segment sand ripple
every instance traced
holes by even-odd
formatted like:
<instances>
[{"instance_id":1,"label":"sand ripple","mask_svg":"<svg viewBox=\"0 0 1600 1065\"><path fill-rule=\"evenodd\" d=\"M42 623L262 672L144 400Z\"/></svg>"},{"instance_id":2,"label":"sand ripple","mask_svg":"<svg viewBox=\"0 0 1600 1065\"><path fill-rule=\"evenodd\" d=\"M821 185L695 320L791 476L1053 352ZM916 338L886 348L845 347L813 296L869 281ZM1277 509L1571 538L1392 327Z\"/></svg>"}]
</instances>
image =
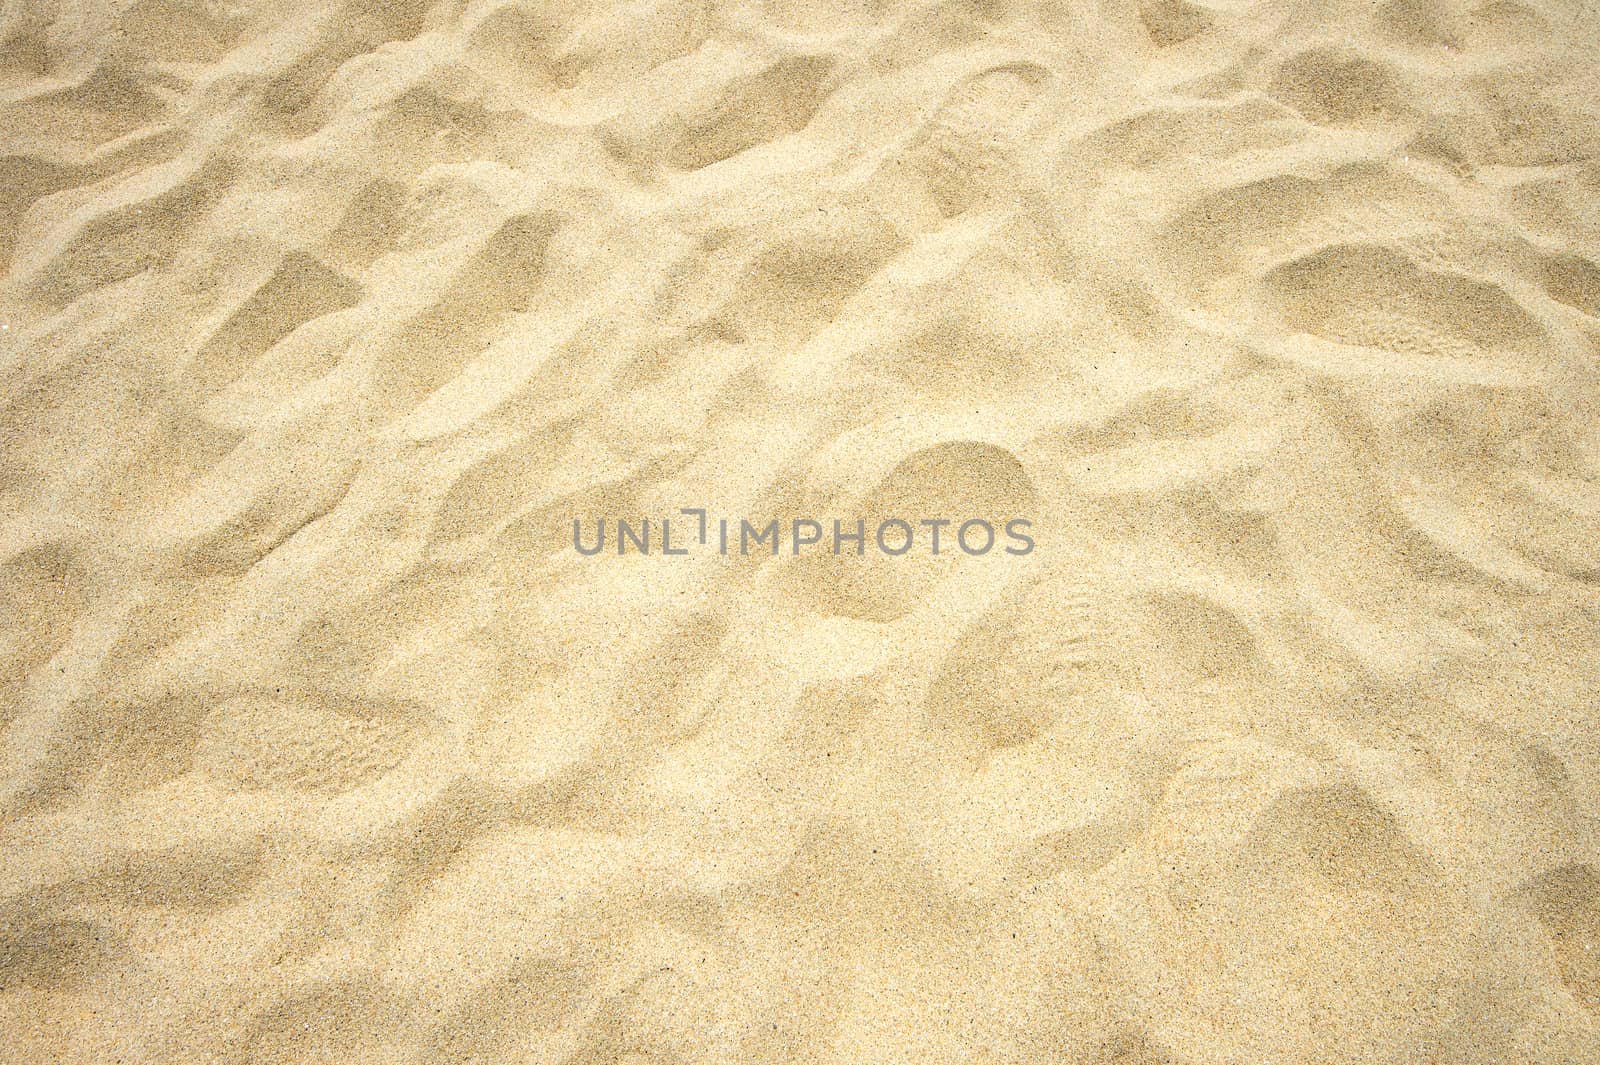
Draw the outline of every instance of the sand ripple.
<instances>
[{"instance_id":1,"label":"sand ripple","mask_svg":"<svg viewBox=\"0 0 1600 1065\"><path fill-rule=\"evenodd\" d=\"M643 1062L1592 1063L1600 1053L1600 80L1598 16L1577 2L816 0L13 1L0 7L0 1005L0 1060L20 1062ZM1031 518L1035 553L578 555L572 520L680 517L684 507L737 518Z\"/></svg>"}]
</instances>

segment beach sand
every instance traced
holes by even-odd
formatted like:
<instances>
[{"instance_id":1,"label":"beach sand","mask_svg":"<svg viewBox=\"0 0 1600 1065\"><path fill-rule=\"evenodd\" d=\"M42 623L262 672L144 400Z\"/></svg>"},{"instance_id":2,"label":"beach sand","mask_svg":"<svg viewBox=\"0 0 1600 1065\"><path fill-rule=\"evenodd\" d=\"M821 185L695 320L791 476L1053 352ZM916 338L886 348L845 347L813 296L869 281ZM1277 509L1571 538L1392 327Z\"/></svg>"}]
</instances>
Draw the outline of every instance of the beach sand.
<instances>
[{"instance_id":1,"label":"beach sand","mask_svg":"<svg viewBox=\"0 0 1600 1065\"><path fill-rule=\"evenodd\" d=\"M1591 1065L1600 1045L1600 12L1578 0L747 0L283 0L5 0L0 21L0 1061L24 1063L679 1063ZM965 523L998 536L988 552L951 546ZM651 551L616 549L619 521L652 533ZM743 521L779 540L738 546Z\"/></svg>"}]
</instances>

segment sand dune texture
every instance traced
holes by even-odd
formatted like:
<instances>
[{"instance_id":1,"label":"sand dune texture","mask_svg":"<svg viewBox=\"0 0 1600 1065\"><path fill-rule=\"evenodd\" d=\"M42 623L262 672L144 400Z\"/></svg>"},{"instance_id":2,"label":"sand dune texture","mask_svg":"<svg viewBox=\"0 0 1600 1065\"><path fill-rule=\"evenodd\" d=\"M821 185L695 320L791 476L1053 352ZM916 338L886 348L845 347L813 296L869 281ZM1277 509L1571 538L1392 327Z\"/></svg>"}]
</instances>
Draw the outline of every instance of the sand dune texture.
<instances>
[{"instance_id":1,"label":"sand dune texture","mask_svg":"<svg viewBox=\"0 0 1600 1065\"><path fill-rule=\"evenodd\" d=\"M1600 1049L1600 18L1582 0L586 0L6 0L0 20L0 947L0 1061L35 1063L1119 1063L1591 1065ZM1033 552L578 553L572 522L681 516L680 507L729 518L1029 519Z\"/></svg>"}]
</instances>

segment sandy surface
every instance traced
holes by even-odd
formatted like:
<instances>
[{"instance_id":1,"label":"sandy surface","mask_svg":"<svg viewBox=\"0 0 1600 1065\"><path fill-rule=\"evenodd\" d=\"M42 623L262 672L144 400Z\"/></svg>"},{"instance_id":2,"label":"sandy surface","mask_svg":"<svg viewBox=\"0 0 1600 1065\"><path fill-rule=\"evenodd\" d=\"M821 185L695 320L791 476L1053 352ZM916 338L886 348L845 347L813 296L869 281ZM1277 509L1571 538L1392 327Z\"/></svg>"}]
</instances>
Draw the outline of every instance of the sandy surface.
<instances>
[{"instance_id":1,"label":"sandy surface","mask_svg":"<svg viewBox=\"0 0 1600 1065\"><path fill-rule=\"evenodd\" d=\"M752 2L7 0L0 18L0 978L0 1061L36 1063L1122 1063L1590 1065L1600 1051L1600 15L1577 0ZM961 551L884 553L869 530L892 518L1028 522L1033 551ZM717 550L718 521L870 520L867 549ZM694 530L702 508L711 534L684 554L575 550L572 523L670 521L675 551Z\"/></svg>"}]
</instances>

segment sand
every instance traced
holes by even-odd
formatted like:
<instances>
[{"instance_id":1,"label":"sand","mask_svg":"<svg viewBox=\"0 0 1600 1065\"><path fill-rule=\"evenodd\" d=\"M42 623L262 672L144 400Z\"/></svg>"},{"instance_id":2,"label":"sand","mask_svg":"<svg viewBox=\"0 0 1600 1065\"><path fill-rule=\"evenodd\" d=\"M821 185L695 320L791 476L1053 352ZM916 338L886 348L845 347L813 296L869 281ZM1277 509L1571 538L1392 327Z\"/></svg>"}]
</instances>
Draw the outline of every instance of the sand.
<instances>
[{"instance_id":1,"label":"sand","mask_svg":"<svg viewBox=\"0 0 1600 1065\"><path fill-rule=\"evenodd\" d=\"M1593 1064L1600 1048L1600 13L1579 0L1113 0L462 0L130 0L6 0L0 24L0 1061L34 1063L888 1063Z\"/></svg>"}]
</instances>

